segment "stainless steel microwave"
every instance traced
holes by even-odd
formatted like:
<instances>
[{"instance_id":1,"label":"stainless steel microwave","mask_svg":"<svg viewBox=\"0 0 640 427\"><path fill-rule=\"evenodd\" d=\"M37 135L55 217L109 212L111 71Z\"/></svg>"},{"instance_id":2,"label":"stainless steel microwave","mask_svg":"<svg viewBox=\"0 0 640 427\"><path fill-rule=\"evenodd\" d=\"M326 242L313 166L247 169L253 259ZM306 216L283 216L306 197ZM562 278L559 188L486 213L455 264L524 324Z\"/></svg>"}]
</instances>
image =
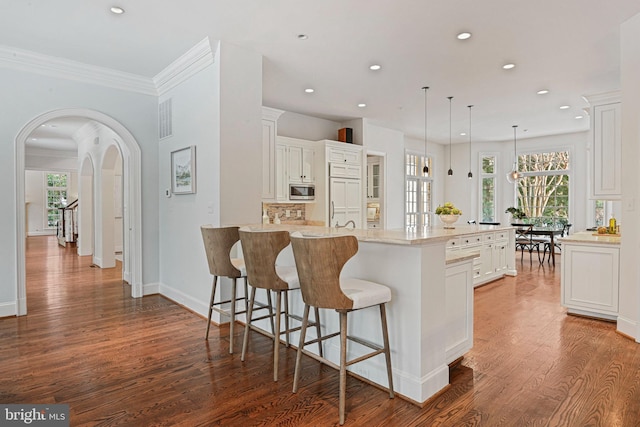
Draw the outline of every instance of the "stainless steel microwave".
<instances>
[{"instance_id":1,"label":"stainless steel microwave","mask_svg":"<svg viewBox=\"0 0 640 427\"><path fill-rule=\"evenodd\" d=\"M315 200L315 185L311 184L290 184L289 189L289 200Z\"/></svg>"}]
</instances>

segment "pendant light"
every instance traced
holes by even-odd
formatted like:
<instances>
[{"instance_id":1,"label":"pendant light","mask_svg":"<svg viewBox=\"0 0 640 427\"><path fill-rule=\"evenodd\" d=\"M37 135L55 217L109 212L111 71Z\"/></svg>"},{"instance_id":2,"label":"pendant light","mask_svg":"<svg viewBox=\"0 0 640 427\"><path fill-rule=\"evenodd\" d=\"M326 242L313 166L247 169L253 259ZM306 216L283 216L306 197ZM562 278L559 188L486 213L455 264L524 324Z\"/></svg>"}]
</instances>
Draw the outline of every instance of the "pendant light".
<instances>
[{"instance_id":1,"label":"pendant light","mask_svg":"<svg viewBox=\"0 0 640 427\"><path fill-rule=\"evenodd\" d=\"M427 94L427 90L430 88L426 86L422 88L424 91L425 104L424 111L425 116L424 125L424 161L425 163L423 169L423 174L428 176L429 170L428 164L427 149Z\"/></svg>"},{"instance_id":2,"label":"pendant light","mask_svg":"<svg viewBox=\"0 0 640 427\"><path fill-rule=\"evenodd\" d=\"M468 105L469 111L469 167L468 178L471 179L473 178L472 169L472 164L471 143L471 110L473 106L474 105Z\"/></svg>"},{"instance_id":3,"label":"pendant light","mask_svg":"<svg viewBox=\"0 0 640 427\"><path fill-rule=\"evenodd\" d=\"M452 145L451 134L452 136L452 119L451 106L453 97L451 95L449 98L448 96L449 102L450 117L449 136L449 154L450 166L448 172L447 171L448 176L452 176L453 175L453 171L451 165Z\"/></svg>"},{"instance_id":4,"label":"pendant light","mask_svg":"<svg viewBox=\"0 0 640 427\"><path fill-rule=\"evenodd\" d=\"M514 183L521 178L521 174L518 171L518 157L517 153L516 130L518 125L513 125L514 133L514 165L511 171L507 173L507 179L509 183Z\"/></svg>"}]
</instances>

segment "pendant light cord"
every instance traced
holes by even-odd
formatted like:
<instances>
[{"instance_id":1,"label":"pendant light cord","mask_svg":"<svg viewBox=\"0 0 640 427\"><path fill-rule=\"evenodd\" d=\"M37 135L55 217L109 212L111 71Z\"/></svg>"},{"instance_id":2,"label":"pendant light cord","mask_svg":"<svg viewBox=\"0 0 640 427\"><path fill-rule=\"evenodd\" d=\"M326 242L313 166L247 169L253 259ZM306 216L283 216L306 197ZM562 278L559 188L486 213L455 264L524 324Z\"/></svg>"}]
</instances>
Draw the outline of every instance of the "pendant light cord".
<instances>
[{"instance_id":1,"label":"pendant light cord","mask_svg":"<svg viewBox=\"0 0 640 427\"><path fill-rule=\"evenodd\" d=\"M427 110L428 112L427 103L427 92L430 87L426 86L422 88L424 91L424 113L425 117L424 122L424 163L423 172L425 175L429 173L428 162L428 156L427 145L428 141L427 134L428 115Z\"/></svg>"},{"instance_id":2,"label":"pendant light cord","mask_svg":"<svg viewBox=\"0 0 640 427\"><path fill-rule=\"evenodd\" d=\"M472 159L471 144L472 140L471 133L471 110L473 106L474 105L468 105L469 111L469 170L468 177L470 180L473 176L472 171Z\"/></svg>"},{"instance_id":3,"label":"pendant light cord","mask_svg":"<svg viewBox=\"0 0 640 427\"><path fill-rule=\"evenodd\" d=\"M448 97L450 105L450 114L449 135L449 139L450 163L450 167L448 171L448 175L451 176L453 175L452 166L451 168L452 162L452 102L453 96L449 96L451 97Z\"/></svg>"}]
</instances>

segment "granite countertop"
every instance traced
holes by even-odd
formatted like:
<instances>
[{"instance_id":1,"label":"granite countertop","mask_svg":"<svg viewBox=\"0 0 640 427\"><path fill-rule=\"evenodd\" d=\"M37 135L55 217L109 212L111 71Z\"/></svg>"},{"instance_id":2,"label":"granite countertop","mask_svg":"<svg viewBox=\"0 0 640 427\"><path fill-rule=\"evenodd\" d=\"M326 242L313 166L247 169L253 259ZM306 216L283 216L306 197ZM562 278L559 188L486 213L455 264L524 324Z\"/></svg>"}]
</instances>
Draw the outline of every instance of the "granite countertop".
<instances>
[{"instance_id":1,"label":"granite countertop","mask_svg":"<svg viewBox=\"0 0 640 427\"><path fill-rule=\"evenodd\" d=\"M465 225L456 225L454 229L445 229L441 227L430 227L415 229L411 228L393 229L363 229L337 228L305 225L281 224L252 224L240 226L248 227L252 230L284 230L292 232L298 231L304 235L323 236L353 235L360 241L404 245L418 245L429 243L445 242L454 237L482 232L510 229L515 228L511 226Z\"/></svg>"},{"instance_id":2,"label":"granite countertop","mask_svg":"<svg viewBox=\"0 0 640 427\"><path fill-rule=\"evenodd\" d=\"M577 232L565 237L559 238L560 242L575 243L590 243L612 245L619 245L621 240L621 236L614 236L605 234L599 235L594 235L595 232L591 231L583 231L581 232Z\"/></svg>"}]
</instances>

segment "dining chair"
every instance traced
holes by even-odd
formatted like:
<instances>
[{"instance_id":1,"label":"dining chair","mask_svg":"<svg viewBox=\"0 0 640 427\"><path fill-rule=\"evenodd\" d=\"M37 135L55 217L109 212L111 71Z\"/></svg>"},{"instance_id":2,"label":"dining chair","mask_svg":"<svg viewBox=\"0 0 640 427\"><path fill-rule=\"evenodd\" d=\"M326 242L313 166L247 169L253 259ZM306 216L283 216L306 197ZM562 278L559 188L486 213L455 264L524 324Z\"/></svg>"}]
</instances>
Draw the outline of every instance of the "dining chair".
<instances>
[{"instance_id":1,"label":"dining chair","mask_svg":"<svg viewBox=\"0 0 640 427\"><path fill-rule=\"evenodd\" d=\"M540 244L544 244L543 240L534 238L533 232L533 225L527 225L526 227L517 229L516 230L515 250L521 249L521 263L523 260L524 252L525 250L529 251L530 257L530 262L532 262L532 253L534 249L537 251L538 258L540 263L542 263L544 259L540 259Z\"/></svg>"},{"instance_id":2,"label":"dining chair","mask_svg":"<svg viewBox=\"0 0 640 427\"><path fill-rule=\"evenodd\" d=\"M550 241L544 243L543 261L545 258L548 250L549 254L548 262L551 262L551 252ZM560 237L565 237L569 235L569 230L572 225L573 224L564 224L563 227ZM558 241L554 239L554 245L556 249L562 251L562 242ZM554 250L554 252L556 252L557 253L558 252Z\"/></svg>"}]
</instances>

